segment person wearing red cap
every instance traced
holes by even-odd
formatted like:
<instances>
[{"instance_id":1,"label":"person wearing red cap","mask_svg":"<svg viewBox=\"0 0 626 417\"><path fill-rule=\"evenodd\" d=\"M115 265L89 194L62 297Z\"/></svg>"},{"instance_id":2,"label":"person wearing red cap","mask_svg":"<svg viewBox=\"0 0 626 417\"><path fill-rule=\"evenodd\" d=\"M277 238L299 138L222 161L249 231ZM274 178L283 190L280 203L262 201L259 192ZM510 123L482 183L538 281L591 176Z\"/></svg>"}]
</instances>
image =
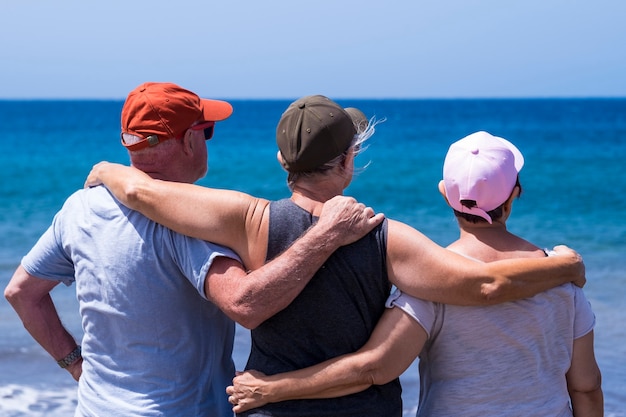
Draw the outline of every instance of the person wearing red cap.
<instances>
[{"instance_id":1,"label":"person wearing red cap","mask_svg":"<svg viewBox=\"0 0 626 417\"><path fill-rule=\"evenodd\" d=\"M302 368L336 356L356 351L366 342L385 309L385 302L393 285L412 295L434 301L470 305L490 304L525 297L574 279L584 280L584 267L576 252L562 248L560 256L542 259L509 260L484 264L471 260L440 247L412 227L387 219L360 240L335 252L291 304L251 331L252 349L246 368L272 374ZM103 183L125 204L182 233L227 245L241 256L246 266L254 268L272 259L315 222L325 202L342 194L352 180L355 153L374 132L375 122L365 124L362 116L346 110L327 97L316 95L301 98L290 104L279 120L276 131L279 161L287 172L291 198L270 202L244 194L181 184L154 181L139 171L122 165L103 163L95 166L87 180L87 185ZM312 416L400 416L402 412L400 383L395 379L385 385L370 387L361 393L340 398L290 401L265 405L241 415ZM236 405L237 398L231 396L230 401ZM231 230L228 236L223 235L224 230ZM206 212L199 216L199 208Z\"/></svg>"},{"instance_id":2,"label":"person wearing red cap","mask_svg":"<svg viewBox=\"0 0 626 417\"><path fill-rule=\"evenodd\" d=\"M78 191L69 197L49 228L22 261L5 290L5 295L23 321L25 327L47 352L79 382L76 416L233 416L225 390L235 374L232 354L235 320L252 328L289 304L322 264L338 247L356 240L382 221L382 216L349 198L337 198L324 205L319 223L274 261L249 274L231 249L174 232L119 204L103 186ZM122 143L129 151L132 165L151 178L189 184L204 176L207 170L207 141L212 137L215 124L231 116L232 108L226 101L203 99L192 92L170 83L144 83L129 94L122 110ZM62 325L49 293L61 282L69 286L75 282L84 335L80 346Z\"/></svg>"},{"instance_id":3,"label":"person wearing red cap","mask_svg":"<svg viewBox=\"0 0 626 417\"><path fill-rule=\"evenodd\" d=\"M373 384L383 384L398 377L419 354L420 389L417 416L444 417L461 414L465 416L564 416L591 417L604 415L600 370L595 359L593 344L594 315L582 289L568 283L528 298L487 307L446 305L417 299L397 290L387 301L388 307L367 343L358 352L338 357L303 370L267 376L256 372L248 372L235 378L234 385L227 390L237 404L235 411L242 411L272 402L303 398L322 398L346 395L361 391ZM450 250L483 262L514 258L546 258L545 251L508 231L506 225L514 200L522 193L518 175L524 162L521 152L508 141L482 131L471 134L451 145L445 159L440 190L454 211L460 227L460 238L449 246Z\"/></svg>"}]
</instances>

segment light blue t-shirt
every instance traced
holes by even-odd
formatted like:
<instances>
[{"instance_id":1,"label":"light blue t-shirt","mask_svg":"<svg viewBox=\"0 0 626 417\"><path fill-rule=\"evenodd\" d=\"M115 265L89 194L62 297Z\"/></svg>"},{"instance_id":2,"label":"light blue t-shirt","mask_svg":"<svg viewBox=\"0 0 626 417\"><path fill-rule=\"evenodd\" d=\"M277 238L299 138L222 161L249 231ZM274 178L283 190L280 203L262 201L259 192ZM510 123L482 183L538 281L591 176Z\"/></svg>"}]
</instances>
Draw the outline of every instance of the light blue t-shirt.
<instances>
[{"instance_id":1,"label":"light blue t-shirt","mask_svg":"<svg viewBox=\"0 0 626 417\"><path fill-rule=\"evenodd\" d=\"M178 234L125 207L116 201L103 186L75 192L55 217L51 226L22 261L22 266L32 275L46 279L63 281L67 285L75 282L84 333L82 342L83 370L79 383L76 416L233 416L224 390L234 375L232 352L234 337L234 323L203 295L205 278L213 259L222 256L238 259L235 253L226 248Z\"/></svg>"}]
</instances>

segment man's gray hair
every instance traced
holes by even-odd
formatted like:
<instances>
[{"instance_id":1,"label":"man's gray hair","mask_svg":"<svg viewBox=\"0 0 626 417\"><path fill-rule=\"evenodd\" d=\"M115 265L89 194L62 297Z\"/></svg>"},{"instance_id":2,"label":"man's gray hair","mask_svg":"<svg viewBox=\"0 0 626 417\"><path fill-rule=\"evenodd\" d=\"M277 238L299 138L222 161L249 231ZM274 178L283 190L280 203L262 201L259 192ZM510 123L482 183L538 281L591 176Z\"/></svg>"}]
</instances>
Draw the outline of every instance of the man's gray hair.
<instances>
[{"instance_id":1,"label":"man's gray hair","mask_svg":"<svg viewBox=\"0 0 626 417\"><path fill-rule=\"evenodd\" d=\"M291 191L298 180L304 177L311 177L331 170L343 163L349 151L354 152L355 157L366 150L368 146L363 144L372 137L375 132L376 125L385 121L386 119L377 120L374 116L368 122L366 129L358 128L357 133L348 149L345 152L329 161L312 171L305 172L291 173L288 174L287 182ZM369 161L365 166L354 170L360 172L366 169L369 164Z\"/></svg>"}]
</instances>

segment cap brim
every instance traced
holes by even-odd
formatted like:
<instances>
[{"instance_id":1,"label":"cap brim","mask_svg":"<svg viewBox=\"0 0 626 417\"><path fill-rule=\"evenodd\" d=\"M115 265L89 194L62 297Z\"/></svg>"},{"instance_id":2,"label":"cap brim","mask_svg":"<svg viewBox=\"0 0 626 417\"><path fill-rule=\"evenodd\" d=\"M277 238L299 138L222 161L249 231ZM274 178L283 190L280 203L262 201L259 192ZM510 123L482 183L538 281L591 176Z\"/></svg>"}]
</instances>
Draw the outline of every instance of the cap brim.
<instances>
[{"instance_id":1,"label":"cap brim","mask_svg":"<svg viewBox=\"0 0 626 417\"><path fill-rule=\"evenodd\" d=\"M232 115L233 111L232 105L226 101L206 99L201 99L204 121L221 121L226 119Z\"/></svg>"}]
</instances>

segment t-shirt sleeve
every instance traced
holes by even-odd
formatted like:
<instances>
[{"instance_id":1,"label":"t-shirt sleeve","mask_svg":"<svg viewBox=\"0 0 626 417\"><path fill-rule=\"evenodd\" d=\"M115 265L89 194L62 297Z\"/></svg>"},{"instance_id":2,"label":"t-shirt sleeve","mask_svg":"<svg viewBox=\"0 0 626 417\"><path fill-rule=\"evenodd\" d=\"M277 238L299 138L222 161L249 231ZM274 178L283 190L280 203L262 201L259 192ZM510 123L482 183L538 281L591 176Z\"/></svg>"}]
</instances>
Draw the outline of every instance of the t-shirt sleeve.
<instances>
[{"instance_id":1,"label":"t-shirt sleeve","mask_svg":"<svg viewBox=\"0 0 626 417\"><path fill-rule=\"evenodd\" d=\"M582 337L594 329L596 320L591 305L584 294L583 290L575 285L571 284L574 289L575 307L574 332L574 340ZM549 256L553 256L555 252L545 248L544 251Z\"/></svg>"},{"instance_id":2,"label":"t-shirt sleeve","mask_svg":"<svg viewBox=\"0 0 626 417\"><path fill-rule=\"evenodd\" d=\"M581 288L574 286L575 296L575 310L574 333L574 340L582 337L594 329L596 320L595 315L591 307L591 305Z\"/></svg>"},{"instance_id":3,"label":"t-shirt sleeve","mask_svg":"<svg viewBox=\"0 0 626 417\"><path fill-rule=\"evenodd\" d=\"M436 316L435 309L435 303L428 301L416 298L404 293L397 288L389 297L386 303L386 308L399 308L402 310L420 324L425 330L429 337L435 321Z\"/></svg>"},{"instance_id":4,"label":"t-shirt sleeve","mask_svg":"<svg viewBox=\"0 0 626 417\"><path fill-rule=\"evenodd\" d=\"M60 227L59 223L62 216L58 213L54 218L50 226L33 247L21 260L22 267L30 274L39 278L63 282L67 286L71 285L74 280L74 265L69 255L65 252L60 239L56 231Z\"/></svg>"},{"instance_id":5,"label":"t-shirt sleeve","mask_svg":"<svg viewBox=\"0 0 626 417\"><path fill-rule=\"evenodd\" d=\"M207 299L204 291L204 287L207 274L214 260L219 257L227 257L236 260L241 263L241 261L237 254L229 248L205 241L184 236L173 232L174 248L178 264L182 272L196 289L203 298Z\"/></svg>"}]
</instances>

